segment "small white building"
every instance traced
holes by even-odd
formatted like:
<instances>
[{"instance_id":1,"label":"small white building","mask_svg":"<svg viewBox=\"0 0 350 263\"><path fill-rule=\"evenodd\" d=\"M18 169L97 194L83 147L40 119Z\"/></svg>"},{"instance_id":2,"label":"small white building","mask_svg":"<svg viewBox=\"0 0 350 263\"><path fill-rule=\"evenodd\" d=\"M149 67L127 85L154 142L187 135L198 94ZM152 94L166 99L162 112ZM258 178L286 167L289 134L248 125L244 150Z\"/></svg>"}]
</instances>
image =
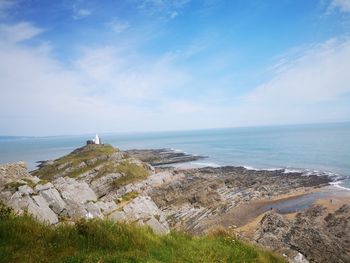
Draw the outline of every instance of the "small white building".
<instances>
[{"instance_id":1,"label":"small white building","mask_svg":"<svg viewBox=\"0 0 350 263\"><path fill-rule=\"evenodd\" d=\"M100 137L99 137L97 133L95 137L93 140L88 140L86 143L87 145L92 144L99 144L97 145L102 144Z\"/></svg>"},{"instance_id":2,"label":"small white building","mask_svg":"<svg viewBox=\"0 0 350 263\"><path fill-rule=\"evenodd\" d=\"M101 144L101 141L99 136L98 135L97 133L94 140L93 139L95 145L96 144Z\"/></svg>"}]
</instances>

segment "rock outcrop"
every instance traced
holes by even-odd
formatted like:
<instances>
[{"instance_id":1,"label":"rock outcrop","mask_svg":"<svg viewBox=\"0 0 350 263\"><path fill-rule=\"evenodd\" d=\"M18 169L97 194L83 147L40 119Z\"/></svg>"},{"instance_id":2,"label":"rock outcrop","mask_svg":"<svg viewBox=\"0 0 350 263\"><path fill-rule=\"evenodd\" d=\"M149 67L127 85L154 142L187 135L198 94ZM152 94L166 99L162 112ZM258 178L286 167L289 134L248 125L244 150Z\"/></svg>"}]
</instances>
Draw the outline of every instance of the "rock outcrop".
<instances>
[{"instance_id":1,"label":"rock outcrop","mask_svg":"<svg viewBox=\"0 0 350 263\"><path fill-rule=\"evenodd\" d=\"M181 163L185 162L194 161L206 158L205 156L194 155L181 152L170 149L146 149L140 150L132 149L134 150L130 150L126 151L127 153L136 158L140 160L148 163L153 166L160 165L172 164L177 163Z\"/></svg>"},{"instance_id":2,"label":"rock outcrop","mask_svg":"<svg viewBox=\"0 0 350 263\"><path fill-rule=\"evenodd\" d=\"M172 172L177 176L172 180L157 187L153 187L149 194L158 206L162 210L166 213L170 226L179 230L184 230L193 233L201 233L217 224L221 224L225 226L231 225L239 225L241 220L235 220L235 215L240 206L251 202L255 200L267 200L303 189L310 189L327 185L330 180L327 176L304 176L300 173L285 173L284 170L266 171L249 170L242 167L229 167L211 168L210 167L197 169L175 170ZM271 208L266 207L266 211Z\"/></svg>"},{"instance_id":3,"label":"rock outcrop","mask_svg":"<svg viewBox=\"0 0 350 263\"><path fill-rule=\"evenodd\" d=\"M135 222L148 225L156 232L161 234L169 232L169 227L164 216L150 197L144 194L131 200L123 200L124 196L131 192L144 190L151 185L159 183L159 179L154 179L156 175L149 165L131 157L127 154L107 145L91 145L76 150L68 155L53 161L41 162L39 169L30 174L23 162L19 163L0 165L0 200L12 208L19 214L27 212L40 220L50 224L56 224L62 221L74 221L80 218L110 218L118 221Z\"/></svg>"},{"instance_id":4,"label":"rock outcrop","mask_svg":"<svg viewBox=\"0 0 350 263\"><path fill-rule=\"evenodd\" d=\"M305 211L296 215L295 219L288 219L274 212L270 212L265 215L261 221L259 228L255 235L255 241L264 246L275 250L282 254L287 254L290 258L294 258L296 262L304 257L310 262L327 263L325 262L342 263L350 262L350 205L344 205L333 213L327 213L325 208L319 205L314 205Z\"/></svg>"}]
</instances>

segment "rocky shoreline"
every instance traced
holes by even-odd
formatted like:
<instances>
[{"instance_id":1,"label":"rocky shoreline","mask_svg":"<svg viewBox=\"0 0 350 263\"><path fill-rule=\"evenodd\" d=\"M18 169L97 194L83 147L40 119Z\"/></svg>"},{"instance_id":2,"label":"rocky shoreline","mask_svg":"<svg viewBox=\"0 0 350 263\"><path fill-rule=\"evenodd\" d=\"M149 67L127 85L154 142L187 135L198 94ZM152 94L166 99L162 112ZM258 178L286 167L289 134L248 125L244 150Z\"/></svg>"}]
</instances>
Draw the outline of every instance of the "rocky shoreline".
<instances>
[{"instance_id":1,"label":"rocky shoreline","mask_svg":"<svg viewBox=\"0 0 350 263\"><path fill-rule=\"evenodd\" d=\"M206 156L202 156L190 154L183 152L165 148L166 149L136 149L128 150L125 152L131 155L131 156L144 162L148 163L153 166L169 165L170 164L182 163L199 160L207 158Z\"/></svg>"},{"instance_id":2,"label":"rocky shoreline","mask_svg":"<svg viewBox=\"0 0 350 263\"><path fill-rule=\"evenodd\" d=\"M333 179L326 174L318 176L313 174L306 176L299 172L287 172L283 170L250 170L243 167L228 166L215 168L211 167L184 169L164 166L162 165L197 160L205 157L171 151L164 149L121 151L107 145L81 147L66 156L55 160L42 162L37 170L29 173L23 163L0 165L0 200L20 213L27 211L40 220L53 224L64 222L73 222L80 218L106 218L117 221L134 222L151 227L157 234L166 234L172 229L198 235L209 232L219 226L246 240L268 247L283 255L291 262L348 262L350 238L348 234L341 234L340 229L350 234L350 206L343 203L349 203L350 196L346 196L335 203L336 197L330 197L333 190L326 192ZM326 261L334 250L342 254L331 261ZM321 242L326 249L314 247L315 242Z\"/></svg>"}]
</instances>

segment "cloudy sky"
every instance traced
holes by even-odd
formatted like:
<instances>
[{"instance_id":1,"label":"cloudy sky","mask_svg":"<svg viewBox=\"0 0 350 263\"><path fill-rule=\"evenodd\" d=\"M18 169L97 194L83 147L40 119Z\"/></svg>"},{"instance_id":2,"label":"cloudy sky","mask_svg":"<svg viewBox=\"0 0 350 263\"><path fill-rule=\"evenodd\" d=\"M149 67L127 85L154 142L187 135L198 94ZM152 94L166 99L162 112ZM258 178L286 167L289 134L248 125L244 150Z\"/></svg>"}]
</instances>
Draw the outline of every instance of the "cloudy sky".
<instances>
[{"instance_id":1,"label":"cloudy sky","mask_svg":"<svg viewBox=\"0 0 350 263\"><path fill-rule=\"evenodd\" d=\"M304 123L350 121L350 0L127 0L0 0L0 135L50 135L104 132L177 130L243 126L274 125Z\"/></svg>"}]
</instances>

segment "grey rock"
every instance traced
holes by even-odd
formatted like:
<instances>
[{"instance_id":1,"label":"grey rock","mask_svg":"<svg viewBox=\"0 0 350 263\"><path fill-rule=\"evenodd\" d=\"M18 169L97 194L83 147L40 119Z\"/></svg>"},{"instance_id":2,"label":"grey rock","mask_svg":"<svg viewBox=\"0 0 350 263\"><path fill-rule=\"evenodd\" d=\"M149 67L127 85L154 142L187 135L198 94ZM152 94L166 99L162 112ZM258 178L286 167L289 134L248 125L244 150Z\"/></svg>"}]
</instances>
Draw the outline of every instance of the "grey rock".
<instances>
[{"instance_id":1,"label":"grey rock","mask_svg":"<svg viewBox=\"0 0 350 263\"><path fill-rule=\"evenodd\" d=\"M23 195L29 195L34 193L33 189L27 185L23 185L23 186L18 187L18 191Z\"/></svg>"},{"instance_id":2,"label":"grey rock","mask_svg":"<svg viewBox=\"0 0 350 263\"><path fill-rule=\"evenodd\" d=\"M303 212L298 214L295 219L289 220L273 212L269 213L265 215L256 234L255 240L259 243L278 251L286 250L287 251L294 251L294 256L290 257L296 262L302 262L306 261L324 263L328 262L343 263L350 262L350 251L349 247L350 241L350 206L345 205L333 213L327 214L325 209L319 205L314 205ZM306 258L301 257L298 252Z\"/></svg>"},{"instance_id":3,"label":"grey rock","mask_svg":"<svg viewBox=\"0 0 350 263\"><path fill-rule=\"evenodd\" d=\"M58 219L56 214L50 209L48 204L45 200L45 199L40 196L33 196L31 197L27 195L23 195L22 193L17 191L18 192L14 193L8 202L8 205L15 209L18 213L22 213L26 210L35 217L39 220L45 222L52 224L58 223Z\"/></svg>"},{"instance_id":4,"label":"grey rock","mask_svg":"<svg viewBox=\"0 0 350 263\"><path fill-rule=\"evenodd\" d=\"M72 218L73 219L85 218L86 217L88 213L84 204L78 203L73 200L69 199L66 199L65 201L66 205L66 209L64 211L68 217Z\"/></svg>"},{"instance_id":5,"label":"grey rock","mask_svg":"<svg viewBox=\"0 0 350 263\"><path fill-rule=\"evenodd\" d=\"M32 196L32 198L35 202L38 205L34 207L28 207L29 211L30 212L41 220L48 223L53 224L58 223L58 218L56 214L50 209L48 204L45 199L41 196ZM31 210L32 208L32 212Z\"/></svg>"},{"instance_id":6,"label":"grey rock","mask_svg":"<svg viewBox=\"0 0 350 263\"><path fill-rule=\"evenodd\" d=\"M37 193L38 192L45 190L50 189L54 187L52 183L48 182L50 183L43 184L45 185L39 184L34 187L34 189Z\"/></svg>"},{"instance_id":7,"label":"grey rock","mask_svg":"<svg viewBox=\"0 0 350 263\"><path fill-rule=\"evenodd\" d=\"M85 203L89 201L96 201L97 197L93 190L92 190L86 182L80 182L72 178L66 177L61 177L52 182L59 191L64 200L68 200L72 203L73 202L81 204Z\"/></svg>"},{"instance_id":8,"label":"grey rock","mask_svg":"<svg viewBox=\"0 0 350 263\"><path fill-rule=\"evenodd\" d=\"M109 160L116 161L121 161L124 157L124 153L120 151L119 151L117 152L116 152L109 156Z\"/></svg>"},{"instance_id":9,"label":"grey rock","mask_svg":"<svg viewBox=\"0 0 350 263\"><path fill-rule=\"evenodd\" d=\"M127 219L125 212L121 211L115 211L110 214L108 216L109 219L117 221L125 222Z\"/></svg>"},{"instance_id":10,"label":"grey rock","mask_svg":"<svg viewBox=\"0 0 350 263\"><path fill-rule=\"evenodd\" d=\"M113 201L106 202L98 201L95 204L100 210L104 215L108 215L109 214L113 211L117 209L117 206L115 202Z\"/></svg>"},{"instance_id":11,"label":"grey rock","mask_svg":"<svg viewBox=\"0 0 350 263\"><path fill-rule=\"evenodd\" d=\"M94 203L90 202L88 203L87 203L85 207L87 212L87 216L85 217L92 218L103 218L103 215L99 206Z\"/></svg>"},{"instance_id":12,"label":"grey rock","mask_svg":"<svg viewBox=\"0 0 350 263\"><path fill-rule=\"evenodd\" d=\"M120 173L113 173L104 176L92 181L91 183L91 187L97 195L99 198L107 194L113 189L113 185L111 183L116 179L122 176Z\"/></svg>"},{"instance_id":13,"label":"grey rock","mask_svg":"<svg viewBox=\"0 0 350 263\"><path fill-rule=\"evenodd\" d=\"M124 206L123 210L126 214L131 220L137 220L141 219L150 218L155 215L160 215L161 212L157 206L152 200L150 197L146 196L139 196L125 206Z\"/></svg>"},{"instance_id":14,"label":"grey rock","mask_svg":"<svg viewBox=\"0 0 350 263\"><path fill-rule=\"evenodd\" d=\"M149 225L155 232L166 232L170 231L169 226L162 212L153 201L149 196L139 196L129 203L122 208L124 212L128 221L134 222L135 221L145 223ZM154 219L155 220L159 223L155 223ZM159 217L159 220L155 219Z\"/></svg>"},{"instance_id":15,"label":"grey rock","mask_svg":"<svg viewBox=\"0 0 350 263\"><path fill-rule=\"evenodd\" d=\"M61 196L58 191L54 188L47 188L47 189L40 192L40 195L47 201L49 205L55 213L59 214L66 208L66 204L63 200Z\"/></svg>"},{"instance_id":16,"label":"grey rock","mask_svg":"<svg viewBox=\"0 0 350 263\"><path fill-rule=\"evenodd\" d=\"M154 232L158 234L166 234L170 232L170 229L165 224L161 224L155 217L151 217L146 223L149 227L151 227Z\"/></svg>"}]
</instances>

